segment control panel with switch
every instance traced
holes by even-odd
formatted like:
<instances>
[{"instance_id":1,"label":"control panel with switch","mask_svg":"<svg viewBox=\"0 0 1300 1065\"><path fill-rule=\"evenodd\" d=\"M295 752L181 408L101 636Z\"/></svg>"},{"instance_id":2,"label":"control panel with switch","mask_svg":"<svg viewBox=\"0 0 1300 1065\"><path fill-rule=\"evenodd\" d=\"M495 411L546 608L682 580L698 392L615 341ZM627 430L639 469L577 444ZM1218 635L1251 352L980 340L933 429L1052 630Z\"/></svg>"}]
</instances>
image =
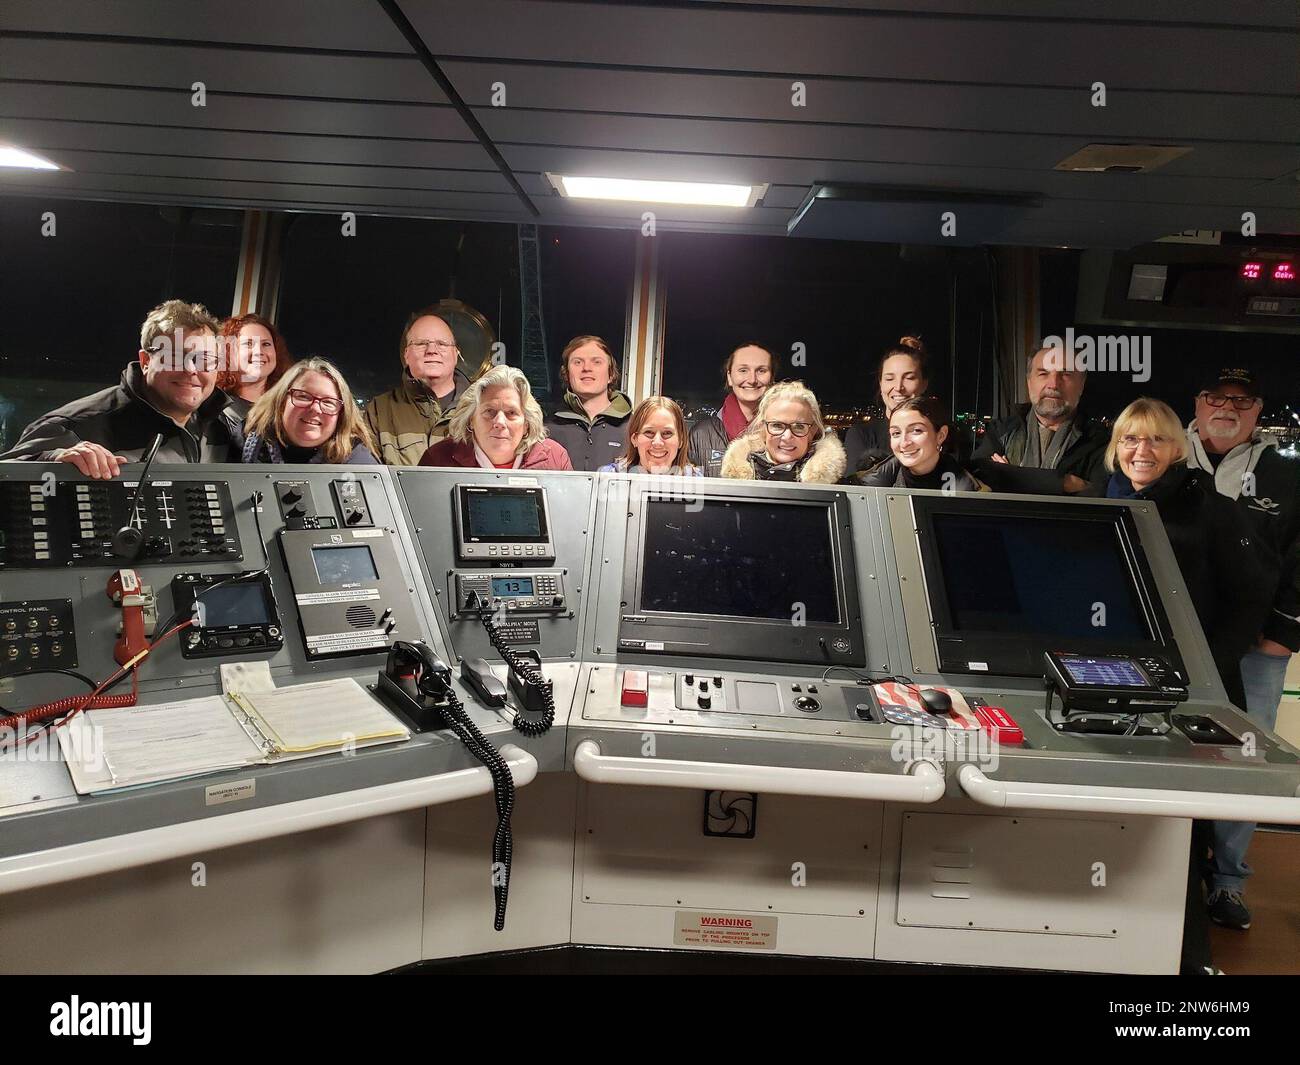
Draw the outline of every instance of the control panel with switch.
<instances>
[{"instance_id":1,"label":"control panel with switch","mask_svg":"<svg viewBox=\"0 0 1300 1065\"><path fill-rule=\"evenodd\" d=\"M52 478L41 481L14 480L0 483L0 567L25 568L111 566L122 561L114 547L114 532L125 527L139 530L139 548L131 554L134 561L161 564L183 559L195 562L236 561L242 557L229 485L226 481L179 481L150 479L135 500L138 481L128 480L64 483Z\"/></svg>"},{"instance_id":2,"label":"control panel with switch","mask_svg":"<svg viewBox=\"0 0 1300 1065\"><path fill-rule=\"evenodd\" d=\"M332 488L344 526L351 528L365 528L374 526L363 486L359 481L348 478L341 478L332 481Z\"/></svg>"},{"instance_id":3,"label":"control panel with switch","mask_svg":"<svg viewBox=\"0 0 1300 1065\"><path fill-rule=\"evenodd\" d=\"M0 677L33 670L53 668L69 669L77 666L77 652L72 603L71 599L0 601Z\"/></svg>"},{"instance_id":4,"label":"control panel with switch","mask_svg":"<svg viewBox=\"0 0 1300 1065\"><path fill-rule=\"evenodd\" d=\"M726 672L667 672L630 668L619 672L620 707L646 710L666 715L679 711L689 711L760 717L780 717L790 719L823 719L840 722L880 720L872 711L868 691L857 685L822 681L817 678L799 679Z\"/></svg>"}]
</instances>

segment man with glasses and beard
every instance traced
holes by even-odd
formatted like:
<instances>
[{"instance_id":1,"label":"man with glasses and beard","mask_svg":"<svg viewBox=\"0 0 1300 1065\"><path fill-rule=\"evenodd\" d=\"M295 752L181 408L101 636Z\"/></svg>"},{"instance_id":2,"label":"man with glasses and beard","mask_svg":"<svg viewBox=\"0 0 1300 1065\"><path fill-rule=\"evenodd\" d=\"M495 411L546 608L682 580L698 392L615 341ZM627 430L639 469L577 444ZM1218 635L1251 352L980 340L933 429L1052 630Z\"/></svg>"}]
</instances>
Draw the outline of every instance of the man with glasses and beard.
<instances>
[{"instance_id":1,"label":"man with glasses and beard","mask_svg":"<svg viewBox=\"0 0 1300 1065\"><path fill-rule=\"evenodd\" d=\"M1027 360L1027 386L1030 403L1020 405L1012 414L993 423L984 435L972 456L972 466L978 477L996 491L1041 494L1078 494L1104 477L1104 455L1110 435L1105 426L1086 418L1080 409L1080 401L1086 382L1086 372L1076 368L1070 355L1060 348L1039 348Z\"/></svg>"},{"instance_id":2,"label":"man with glasses and beard","mask_svg":"<svg viewBox=\"0 0 1300 1065\"><path fill-rule=\"evenodd\" d=\"M1245 368L1221 369L1195 397L1195 418L1188 427L1188 466L1212 474L1217 492L1234 500L1244 512L1261 550L1272 553L1271 563L1277 567L1277 582L1271 610L1252 648L1241 658L1240 665L1249 716L1271 731L1275 726L1290 656L1300 648L1300 465L1279 455L1273 441L1265 440L1256 428L1263 405L1254 374ZM1252 873L1244 858L1255 826L1249 823L1215 822L1207 904L1212 921L1241 931L1250 927L1251 915L1243 897L1244 881Z\"/></svg>"}]
</instances>

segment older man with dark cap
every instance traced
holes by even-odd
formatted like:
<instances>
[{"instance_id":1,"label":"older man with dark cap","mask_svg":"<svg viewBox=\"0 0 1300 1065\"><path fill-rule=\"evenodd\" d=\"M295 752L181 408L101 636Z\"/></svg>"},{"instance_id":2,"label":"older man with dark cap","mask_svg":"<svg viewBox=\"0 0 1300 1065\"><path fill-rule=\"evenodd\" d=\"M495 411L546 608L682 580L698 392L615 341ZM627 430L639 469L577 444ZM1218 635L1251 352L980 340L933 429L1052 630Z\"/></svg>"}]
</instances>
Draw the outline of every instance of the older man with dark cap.
<instances>
[{"instance_id":1,"label":"older man with dark cap","mask_svg":"<svg viewBox=\"0 0 1300 1065\"><path fill-rule=\"evenodd\" d=\"M1218 492L1235 500L1254 529L1256 543L1276 556L1277 582L1272 607L1254 646L1240 661L1249 716L1271 731L1275 726L1290 657L1300 645L1300 463L1284 459L1256 427L1264 404L1252 370L1226 367L1211 377L1195 398L1195 418L1188 427L1188 466L1212 473ZM1211 919L1225 927L1248 929L1252 918L1243 896L1244 882L1252 873L1244 858L1255 826L1249 823L1215 822L1208 903Z\"/></svg>"}]
</instances>

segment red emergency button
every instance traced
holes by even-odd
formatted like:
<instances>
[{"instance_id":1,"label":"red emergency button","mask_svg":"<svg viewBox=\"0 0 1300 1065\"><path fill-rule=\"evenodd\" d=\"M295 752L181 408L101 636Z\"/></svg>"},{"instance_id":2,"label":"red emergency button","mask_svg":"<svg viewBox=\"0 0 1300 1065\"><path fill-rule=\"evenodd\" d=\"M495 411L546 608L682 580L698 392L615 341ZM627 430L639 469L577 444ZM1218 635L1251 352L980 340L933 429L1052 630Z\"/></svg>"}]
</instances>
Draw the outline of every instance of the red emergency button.
<instances>
[{"instance_id":1,"label":"red emergency button","mask_svg":"<svg viewBox=\"0 0 1300 1065\"><path fill-rule=\"evenodd\" d=\"M648 707L648 671L626 670L623 675L621 704L626 707Z\"/></svg>"}]
</instances>

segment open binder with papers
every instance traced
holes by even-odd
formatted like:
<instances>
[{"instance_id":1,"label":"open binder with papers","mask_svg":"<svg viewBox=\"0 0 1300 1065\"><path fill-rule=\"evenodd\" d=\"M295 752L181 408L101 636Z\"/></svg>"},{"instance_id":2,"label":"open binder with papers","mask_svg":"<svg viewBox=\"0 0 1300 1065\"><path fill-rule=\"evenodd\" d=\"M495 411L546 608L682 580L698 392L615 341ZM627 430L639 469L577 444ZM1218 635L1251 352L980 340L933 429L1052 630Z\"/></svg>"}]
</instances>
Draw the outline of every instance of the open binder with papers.
<instances>
[{"instance_id":1,"label":"open binder with papers","mask_svg":"<svg viewBox=\"0 0 1300 1065\"><path fill-rule=\"evenodd\" d=\"M79 794L92 794L242 767L352 750L410 739L410 731L353 679L345 678L265 691L236 693L149 705L88 711L59 728L59 741L75 787Z\"/></svg>"}]
</instances>

